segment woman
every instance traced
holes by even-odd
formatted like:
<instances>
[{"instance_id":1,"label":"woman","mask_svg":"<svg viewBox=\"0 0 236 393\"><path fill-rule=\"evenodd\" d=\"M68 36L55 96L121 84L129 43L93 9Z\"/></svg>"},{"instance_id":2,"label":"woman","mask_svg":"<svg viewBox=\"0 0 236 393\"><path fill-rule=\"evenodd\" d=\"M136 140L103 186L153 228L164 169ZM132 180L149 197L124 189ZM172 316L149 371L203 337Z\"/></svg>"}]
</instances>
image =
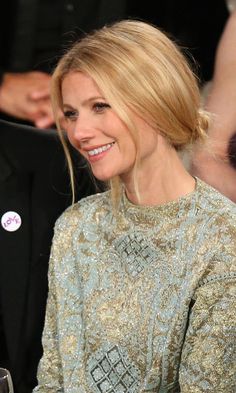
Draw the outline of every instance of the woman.
<instances>
[{"instance_id":1,"label":"woman","mask_svg":"<svg viewBox=\"0 0 236 393\"><path fill-rule=\"evenodd\" d=\"M235 298L235 257L236 251L235 206L219 193L188 173L181 162L178 152L197 141L204 140L209 118L199 109L199 92L195 79L179 49L159 30L143 22L126 20L96 31L75 44L60 61L53 75L53 98L55 113L62 108L67 122L66 128L69 140L88 161L96 179L111 182L111 191L86 198L67 210L57 221L52 249L49 275L50 285L43 340L44 354L39 367L37 392L64 392L77 393L100 392L186 392L234 392L233 349L235 331L233 305Z\"/></svg>"}]
</instances>

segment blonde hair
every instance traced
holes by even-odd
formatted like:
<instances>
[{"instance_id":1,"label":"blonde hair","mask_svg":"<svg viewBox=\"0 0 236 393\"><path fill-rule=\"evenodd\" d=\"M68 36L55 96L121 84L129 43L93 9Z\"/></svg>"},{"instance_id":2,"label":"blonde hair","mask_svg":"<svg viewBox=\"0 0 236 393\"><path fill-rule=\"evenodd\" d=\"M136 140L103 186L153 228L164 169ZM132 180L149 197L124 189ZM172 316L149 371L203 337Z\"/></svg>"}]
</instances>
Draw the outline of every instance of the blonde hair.
<instances>
[{"instance_id":1,"label":"blonde hair","mask_svg":"<svg viewBox=\"0 0 236 393\"><path fill-rule=\"evenodd\" d=\"M133 138L137 149L136 166L138 161L139 151L139 145L138 136L132 120L131 112L135 112L166 138L176 150L181 150L197 141L203 141L208 127L208 115L200 109L200 94L196 78L190 68L186 59L175 43L156 27L144 22L132 20L123 20L95 31L86 36L74 45L60 60L54 72L52 80L52 99L55 115L62 106L62 97L61 88L62 82L68 73L75 71L83 72L92 77L108 102L120 118L126 125ZM117 190L118 179L111 179L111 186L114 197L117 201L119 192ZM70 158L57 120L60 135L68 158L71 175L73 174Z\"/></svg>"}]
</instances>

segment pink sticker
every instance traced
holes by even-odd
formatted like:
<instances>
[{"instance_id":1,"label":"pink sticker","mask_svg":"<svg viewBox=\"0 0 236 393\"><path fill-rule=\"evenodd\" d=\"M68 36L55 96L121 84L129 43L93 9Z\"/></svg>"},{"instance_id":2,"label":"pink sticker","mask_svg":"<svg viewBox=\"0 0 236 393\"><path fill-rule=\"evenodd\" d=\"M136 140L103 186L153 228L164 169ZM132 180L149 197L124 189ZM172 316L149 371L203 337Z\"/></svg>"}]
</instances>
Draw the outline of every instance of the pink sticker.
<instances>
[{"instance_id":1,"label":"pink sticker","mask_svg":"<svg viewBox=\"0 0 236 393\"><path fill-rule=\"evenodd\" d=\"M1 224L2 226L6 231L13 232L19 229L21 225L22 221L20 215L17 213L13 211L8 211L2 216L1 220Z\"/></svg>"}]
</instances>

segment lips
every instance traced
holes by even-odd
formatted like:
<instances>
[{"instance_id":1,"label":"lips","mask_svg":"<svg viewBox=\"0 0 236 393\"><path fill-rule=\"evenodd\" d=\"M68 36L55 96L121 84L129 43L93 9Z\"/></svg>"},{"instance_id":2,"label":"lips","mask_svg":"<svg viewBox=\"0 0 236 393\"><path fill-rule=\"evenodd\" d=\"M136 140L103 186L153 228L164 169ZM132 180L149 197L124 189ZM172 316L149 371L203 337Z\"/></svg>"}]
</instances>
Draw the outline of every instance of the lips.
<instances>
[{"instance_id":1,"label":"lips","mask_svg":"<svg viewBox=\"0 0 236 393\"><path fill-rule=\"evenodd\" d=\"M109 143L94 149L88 151L88 155L91 157L98 155L108 150L113 146L115 142L111 142L113 143Z\"/></svg>"}]
</instances>

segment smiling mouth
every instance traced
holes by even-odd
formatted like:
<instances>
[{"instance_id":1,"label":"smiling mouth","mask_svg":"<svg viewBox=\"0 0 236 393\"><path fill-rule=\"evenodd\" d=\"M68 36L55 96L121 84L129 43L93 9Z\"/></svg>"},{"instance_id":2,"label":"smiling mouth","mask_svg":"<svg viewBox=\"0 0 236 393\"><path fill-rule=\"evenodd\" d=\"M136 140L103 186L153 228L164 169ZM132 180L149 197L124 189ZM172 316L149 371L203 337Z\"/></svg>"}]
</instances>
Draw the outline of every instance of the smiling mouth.
<instances>
[{"instance_id":1,"label":"smiling mouth","mask_svg":"<svg viewBox=\"0 0 236 393\"><path fill-rule=\"evenodd\" d=\"M112 143L107 144L98 148L91 150L88 151L88 155L91 156L95 156L104 152L110 149L115 143L116 142L112 142Z\"/></svg>"}]
</instances>

